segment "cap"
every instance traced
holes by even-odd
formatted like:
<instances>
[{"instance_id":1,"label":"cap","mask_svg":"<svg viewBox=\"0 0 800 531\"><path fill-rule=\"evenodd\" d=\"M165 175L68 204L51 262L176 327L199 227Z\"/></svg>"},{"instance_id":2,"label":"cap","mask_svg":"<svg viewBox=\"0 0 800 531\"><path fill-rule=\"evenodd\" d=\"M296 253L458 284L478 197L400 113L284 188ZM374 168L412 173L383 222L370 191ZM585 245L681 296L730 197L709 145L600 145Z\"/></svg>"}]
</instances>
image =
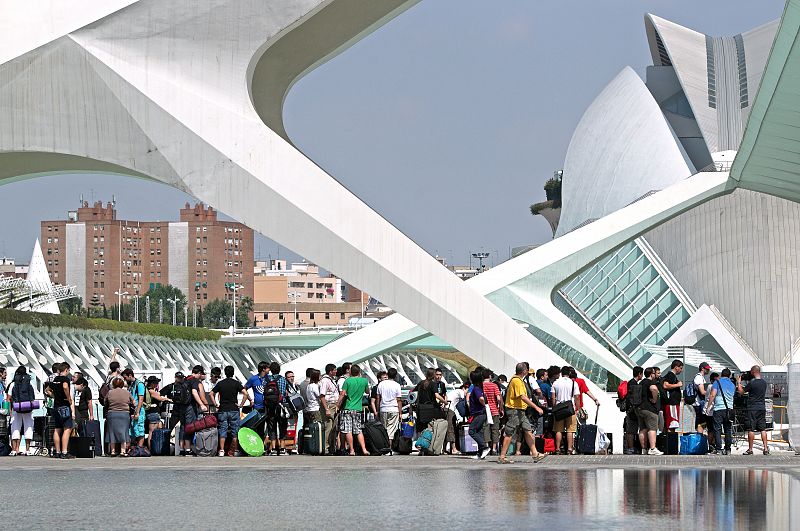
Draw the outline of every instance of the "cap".
<instances>
[{"instance_id":1,"label":"cap","mask_svg":"<svg viewBox=\"0 0 800 531\"><path fill-rule=\"evenodd\" d=\"M179 371L175 373L175 378L185 378L185 375L180 371Z\"/></svg>"},{"instance_id":2,"label":"cap","mask_svg":"<svg viewBox=\"0 0 800 531\"><path fill-rule=\"evenodd\" d=\"M699 370L708 369L710 370L711 368L710 364L706 362L702 362L699 367Z\"/></svg>"}]
</instances>

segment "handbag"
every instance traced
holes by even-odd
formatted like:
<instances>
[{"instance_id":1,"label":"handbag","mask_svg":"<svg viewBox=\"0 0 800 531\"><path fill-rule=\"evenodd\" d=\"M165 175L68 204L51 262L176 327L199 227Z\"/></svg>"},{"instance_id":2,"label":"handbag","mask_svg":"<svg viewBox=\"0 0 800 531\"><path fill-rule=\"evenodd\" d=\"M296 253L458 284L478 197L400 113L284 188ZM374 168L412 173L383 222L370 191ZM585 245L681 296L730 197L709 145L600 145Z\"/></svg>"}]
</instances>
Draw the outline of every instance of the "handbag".
<instances>
[{"instance_id":1,"label":"handbag","mask_svg":"<svg viewBox=\"0 0 800 531\"><path fill-rule=\"evenodd\" d=\"M735 422L735 413L733 409L728 407L727 401L723 392L722 393L721 385L719 385L719 391L722 396L725 407L726 413L726 420L730 422Z\"/></svg>"},{"instance_id":2,"label":"handbag","mask_svg":"<svg viewBox=\"0 0 800 531\"><path fill-rule=\"evenodd\" d=\"M488 404L485 404L485 410L487 419L486 424L492 425L494 423L490 408Z\"/></svg>"},{"instance_id":3,"label":"handbag","mask_svg":"<svg viewBox=\"0 0 800 531\"><path fill-rule=\"evenodd\" d=\"M293 417L293 414L290 408L284 403L280 403L278 413L279 411L279 416L284 419L289 419Z\"/></svg>"},{"instance_id":4,"label":"handbag","mask_svg":"<svg viewBox=\"0 0 800 531\"><path fill-rule=\"evenodd\" d=\"M568 401L561 402L555 405L552 410L555 420L563 420L575 414L574 403L573 396L574 398L574 386L575 384L573 380L572 385L571 397Z\"/></svg>"},{"instance_id":5,"label":"handbag","mask_svg":"<svg viewBox=\"0 0 800 531\"><path fill-rule=\"evenodd\" d=\"M57 412L62 422L65 421L69 420L72 418L72 414L71 409L69 406L61 406L57 408Z\"/></svg>"}]
</instances>

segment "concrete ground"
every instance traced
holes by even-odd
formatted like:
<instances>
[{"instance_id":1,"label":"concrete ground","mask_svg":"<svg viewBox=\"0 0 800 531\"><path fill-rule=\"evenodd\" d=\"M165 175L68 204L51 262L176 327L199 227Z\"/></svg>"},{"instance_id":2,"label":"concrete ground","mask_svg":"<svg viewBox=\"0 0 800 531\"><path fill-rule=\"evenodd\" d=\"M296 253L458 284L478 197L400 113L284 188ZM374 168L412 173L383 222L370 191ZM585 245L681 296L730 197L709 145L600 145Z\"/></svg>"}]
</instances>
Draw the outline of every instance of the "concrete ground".
<instances>
[{"instance_id":1,"label":"concrete ground","mask_svg":"<svg viewBox=\"0 0 800 531\"><path fill-rule=\"evenodd\" d=\"M377 456L363 457L329 456L319 457L298 455L251 458L238 458L218 457L208 458L186 457L118 458L105 458L65 460L42 457L8 457L0 459L0 471L28 470L115 469L191 468L196 469L273 469L278 470L351 469L368 470L391 469L532 469L588 470L597 469L707 469L759 469L800 471L800 457L791 452L774 452L768 456L758 454L750 456L737 455L675 456L630 456L620 455L598 456L549 456L535 465L527 455L515 459L515 464L499 465L495 457L488 457L482 461L463 456Z\"/></svg>"}]
</instances>

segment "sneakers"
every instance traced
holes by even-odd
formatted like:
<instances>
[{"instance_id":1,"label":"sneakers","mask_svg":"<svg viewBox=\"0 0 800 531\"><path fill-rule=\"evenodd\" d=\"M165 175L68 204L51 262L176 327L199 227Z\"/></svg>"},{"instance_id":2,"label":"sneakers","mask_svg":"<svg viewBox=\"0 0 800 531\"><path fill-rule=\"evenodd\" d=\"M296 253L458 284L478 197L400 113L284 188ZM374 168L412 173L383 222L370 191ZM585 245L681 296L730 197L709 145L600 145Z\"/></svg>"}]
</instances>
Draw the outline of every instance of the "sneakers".
<instances>
[{"instance_id":1,"label":"sneakers","mask_svg":"<svg viewBox=\"0 0 800 531\"><path fill-rule=\"evenodd\" d=\"M75 456L69 453L63 453L59 455L61 459L75 459Z\"/></svg>"},{"instance_id":2,"label":"sneakers","mask_svg":"<svg viewBox=\"0 0 800 531\"><path fill-rule=\"evenodd\" d=\"M479 455L479 459L481 459L481 460L485 459L488 454L489 456L490 450L489 448L485 448Z\"/></svg>"},{"instance_id":3,"label":"sneakers","mask_svg":"<svg viewBox=\"0 0 800 531\"><path fill-rule=\"evenodd\" d=\"M656 448L652 448L648 451L648 455L655 456L660 456L665 454Z\"/></svg>"},{"instance_id":4,"label":"sneakers","mask_svg":"<svg viewBox=\"0 0 800 531\"><path fill-rule=\"evenodd\" d=\"M219 450L218 453L218 457L224 457L225 455L225 454L224 450Z\"/></svg>"}]
</instances>

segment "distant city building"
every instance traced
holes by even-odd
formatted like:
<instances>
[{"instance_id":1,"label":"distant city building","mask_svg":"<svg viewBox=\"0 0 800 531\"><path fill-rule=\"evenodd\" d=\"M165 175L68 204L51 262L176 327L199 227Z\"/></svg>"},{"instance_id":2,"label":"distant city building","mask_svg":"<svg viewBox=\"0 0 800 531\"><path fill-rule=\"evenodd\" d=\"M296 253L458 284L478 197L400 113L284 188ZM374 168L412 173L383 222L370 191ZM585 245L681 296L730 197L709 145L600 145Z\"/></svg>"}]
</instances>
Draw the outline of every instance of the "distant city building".
<instances>
[{"instance_id":1,"label":"distant city building","mask_svg":"<svg viewBox=\"0 0 800 531\"><path fill-rule=\"evenodd\" d=\"M28 273L29 268L28 264L16 264L14 259L4 257L0 259L0 276L19 278L26 278Z\"/></svg>"},{"instance_id":2,"label":"distant city building","mask_svg":"<svg viewBox=\"0 0 800 531\"><path fill-rule=\"evenodd\" d=\"M96 202L91 206L85 201L77 211L69 212L68 220L41 221L41 240L48 271L53 282L75 286L86 307L93 303L109 306L118 303L116 292L123 291L123 303L157 286L169 284L178 288L185 294L190 304L194 302L201 307L215 299L233 300L233 285L244 286L236 293L240 297L253 297L253 230L239 223L219 221L215 209L198 204L192 207L187 203L180 211L180 222L118 220L113 203Z\"/></svg>"},{"instance_id":3,"label":"distant city building","mask_svg":"<svg viewBox=\"0 0 800 531\"><path fill-rule=\"evenodd\" d=\"M268 261L256 261L254 265L254 318L258 327L301 327L346 325L350 317L361 316L361 304L342 301L345 290L342 280L330 274L322 276L317 265L305 262L289 263L284 260L272 259ZM295 310L297 317L295 322Z\"/></svg>"}]
</instances>

